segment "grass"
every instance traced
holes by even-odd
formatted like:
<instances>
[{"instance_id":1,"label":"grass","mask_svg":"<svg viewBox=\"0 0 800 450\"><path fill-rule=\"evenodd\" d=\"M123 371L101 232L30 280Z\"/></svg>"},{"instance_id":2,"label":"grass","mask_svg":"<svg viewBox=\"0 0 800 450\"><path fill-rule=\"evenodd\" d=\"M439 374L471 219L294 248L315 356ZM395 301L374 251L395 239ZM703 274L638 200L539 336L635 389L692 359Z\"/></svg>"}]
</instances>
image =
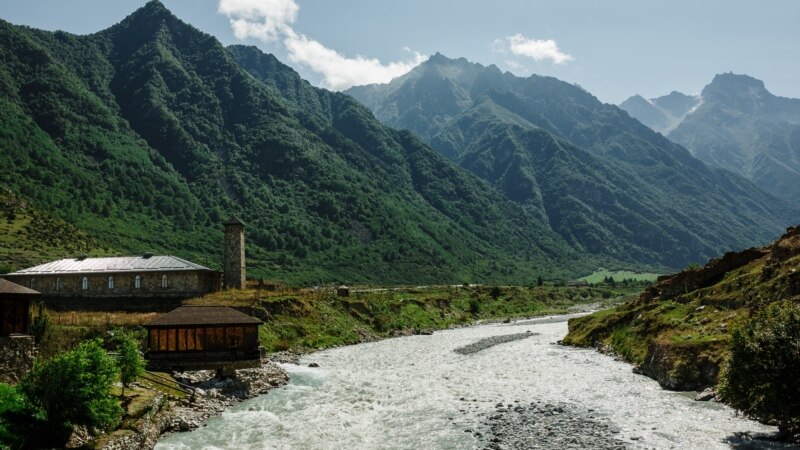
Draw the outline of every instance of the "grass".
<instances>
[{"instance_id":1,"label":"grass","mask_svg":"<svg viewBox=\"0 0 800 450\"><path fill-rule=\"evenodd\" d=\"M450 286L430 286L381 289L363 287L352 288L350 297L338 297L333 289L295 289L276 292L252 290L224 291L189 301L190 304L222 304L236 307L265 319L260 331L261 344L270 351L293 349L319 349L388 336L398 332L445 329L452 326L485 320L565 313L577 305L606 304L639 293L635 288L602 288L491 286L456 287Z\"/></svg>"},{"instance_id":2,"label":"grass","mask_svg":"<svg viewBox=\"0 0 800 450\"><path fill-rule=\"evenodd\" d=\"M119 311L113 312L81 311L59 311L47 310L46 312L53 324L62 326L83 327L97 329L101 328L128 327L132 327L141 326L155 319L160 314L156 313L139 313Z\"/></svg>"},{"instance_id":3,"label":"grass","mask_svg":"<svg viewBox=\"0 0 800 450\"><path fill-rule=\"evenodd\" d=\"M579 278L579 280L583 280L590 284L597 284L602 283L605 279L610 278L614 279L615 282L620 282L624 280L628 280L650 282L654 282L661 274L646 272L636 272L628 270L610 270L603 268L598 268L596 271L589 275Z\"/></svg>"},{"instance_id":4,"label":"grass","mask_svg":"<svg viewBox=\"0 0 800 450\"><path fill-rule=\"evenodd\" d=\"M95 311L46 311L54 325L69 326L76 326L97 329L101 328L130 327L135 327L144 325L159 316L159 313L137 313L122 311L107 312Z\"/></svg>"},{"instance_id":5,"label":"grass","mask_svg":"<svg viewBox=\"0 0 800 450\"><path fill-rule=\"evenodd\" d=\"M74 226L36 207L5 189L0 187L0 274L54 260L86 253L95 256L106 256L113 253L113 249L104 249L85 233Z\"/></svg>"}]
</instances>

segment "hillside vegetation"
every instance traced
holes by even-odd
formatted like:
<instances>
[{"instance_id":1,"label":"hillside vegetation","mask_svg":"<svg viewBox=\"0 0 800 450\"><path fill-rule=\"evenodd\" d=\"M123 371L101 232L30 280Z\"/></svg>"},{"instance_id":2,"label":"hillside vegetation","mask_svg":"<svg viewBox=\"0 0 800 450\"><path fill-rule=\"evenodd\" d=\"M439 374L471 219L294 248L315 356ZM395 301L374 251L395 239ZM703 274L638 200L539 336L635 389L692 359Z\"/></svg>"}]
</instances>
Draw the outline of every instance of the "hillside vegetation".
<instances>
[{"instance_id":1,"label":"hillside vegetation","mask_svg":"<svg viewBox=\"0 0 800 450\"><path fill-rule=\"evenodd\" d=\"M0 188L0 274L12 271L15 268L34 265L45 259L51 260L60 258L64 255L79 255L84 254L103 255L114 251L110 248L104 248L84 232L67 222L33 205L7 190Z\"/></svg>"},{"instance_id":2,"label":"hillside vegetation","mask_svg":"<svg viewBox=\"0 0 800 450\"><path fill-rule=\"evenodd\" d=\"M588 272L606 259L587 256L551 230L541 218L505 198L484 181L453 164L409 132L388 129L349 96L313 88L296 73L267 55L223 47L216 39L180 21L157 1L152 1L115 26L88 36L37 30L0 21L0 162L0 186L115 252L138 254L148 251L175 254L215 268L221 267L222 220L235 213L246 223L248 274L298 284L331 282L414 283L471 281L525 283L540 275L565 278ZM246 57L267 62L254 77L236 61ZM35 261L15 257L8 262L13 270ZM60 246L64 257L87 249L74 247ZM51 253L41 252L36 263L51 258Z\"/></svg>"},{"instance_id":3,"label":"hillside vegetation","mask_svg":"<svg viewBox=\"0 0 800 450\"><path fill-rule=\"evenodd\" d=\"M372 289L354 290L349 297L339 297L331 290L294 290L286 292L272 292L255 290L219 292L188 302L192 304L229 305L265 321L260 330L261 344L270 351L291 349L304 350L324 348L373 340L392 335L425 332L473 323L479 320L517 318L569 312L577 307L582 309L615 303L636 292L638 288L610 288L606 287L578 288L547 286L532 287L488 286L457 287L452 286L433 286L390 289Z\"/></svg>"},{"instance_id":4,"label":"hillside vegetation","mask_svg":"<svg viewBox=\"0 0 800 450\"><path fill-rule=\"evenodd\" d=\"M728 253L700 268L689 269L675 275L660 277L656 285L648 289L639 297L621 306L569 321L569 333L562 342L570 345L604 347L612 350L637 366L641 372L657 380L663 387L685 390L698 389L716 384L720 368L730 344L732 330L748 321L751 316L777 302L800 303L800 227L788 229L787 233L771 245L763 248L753 248L737 253Z\"/></svg>"}]
</instances>

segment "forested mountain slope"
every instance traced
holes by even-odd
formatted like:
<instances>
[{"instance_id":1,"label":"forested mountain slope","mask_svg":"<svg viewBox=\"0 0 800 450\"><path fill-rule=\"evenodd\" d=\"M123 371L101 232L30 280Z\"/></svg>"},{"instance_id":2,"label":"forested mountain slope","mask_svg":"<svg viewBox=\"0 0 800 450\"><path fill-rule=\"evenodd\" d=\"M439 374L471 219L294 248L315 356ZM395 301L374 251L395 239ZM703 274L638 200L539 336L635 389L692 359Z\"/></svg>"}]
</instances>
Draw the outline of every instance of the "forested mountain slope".
<instances>
[{"instance_id":1,"label":"forested mountain slope","mask_svg":"<svg viewBox=\"0 0 800 450\"><path fill-rule=\"evenodd\" d=\"M536 276L570 276L599 264L573 249L538 216L504 197L485 182L447 160L409 132L387 128L350 97L313 88L284 66L275 64L272 85L255 78L237 63L238 51L225 49L216 39L180 21L157 1L152 1L118 24L101 32L86 36L47 32L0 22L0 158L3 168L0 184L73 224L110 248L133 253L148 251L175 253L218 268L221 257L221 223L229 214L238 214L247 224L249 274L298 283L330 281L404 283L477 281L522 283Z\"/></svg>"},{"instance_id":2,"label":"forested mountain slope","mask_svg":"<svg viewBox=\"0 0 800 450\"><path fill-rule=\"evenodd\" d=\"M495 68L437 54L417 68L387 84L356 87L346 91L371 109L383 123L416 132L444 155L493 184L509 198L544 220L573 246L596 255L608 255L629 261L654 262L671 267L682 267L690 262L705 261L727 250L741 248L772 239L799 217L797 209L761 190L743 178L723 170L709 168L682 148L645 126L614 105L603 104L582 88L546 76L520 78Z\"/></svg>"}]
</instances>

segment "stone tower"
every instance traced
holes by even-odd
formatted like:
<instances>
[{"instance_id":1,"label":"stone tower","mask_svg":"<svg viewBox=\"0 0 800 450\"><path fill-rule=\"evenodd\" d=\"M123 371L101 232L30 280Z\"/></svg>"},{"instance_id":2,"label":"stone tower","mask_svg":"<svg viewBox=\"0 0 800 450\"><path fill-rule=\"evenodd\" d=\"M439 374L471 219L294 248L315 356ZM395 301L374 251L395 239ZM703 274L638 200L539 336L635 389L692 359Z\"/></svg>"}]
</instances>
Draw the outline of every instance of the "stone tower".
<instances>
[{"instance_id":1,"label":"stone tower","mask_svg":"<svg viewBox=\"0 0 800 450\"><path fill-rule=\"evenodd\" d=\"M224 223L224 258L223 265L225 289L243 289L246 285L245 258L244 225L238 218L233 217Z\"/></svg>"}]
</instances>

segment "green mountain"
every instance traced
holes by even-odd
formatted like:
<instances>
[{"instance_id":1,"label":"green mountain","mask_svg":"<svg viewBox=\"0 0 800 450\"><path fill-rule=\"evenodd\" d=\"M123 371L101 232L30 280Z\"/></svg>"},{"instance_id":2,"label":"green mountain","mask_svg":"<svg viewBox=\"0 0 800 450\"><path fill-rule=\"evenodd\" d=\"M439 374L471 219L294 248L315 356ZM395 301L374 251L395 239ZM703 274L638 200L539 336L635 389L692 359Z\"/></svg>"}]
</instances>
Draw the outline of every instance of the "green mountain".
<instances>
[{"instance_id":1,"label":"green mountain","mask_svg":"<svg viewBox=\"0 0 800 450\"><path fill-rule=\"evenodd\" d=\"M615 106L602 103L581 88L550 77L534 76L523 79L497 69L437 54L410 72L386 84L356 87L346 91L371 109L382 122L395 127L407 128L419 134L444 155L482 178L546 223L576 249L635 263L655 263L670 267L682 267L691 262L704 261L727 250L762 243L777 236L785 226L799 217L796 209L753 186L749 181L726 171L710 168L691 156L688 151L657 134Z\"/></svg>"},{"instance_id":2,"label":"green mountain","mask_svg":"<svg viewBox=\"0 0 800 450\"><path fill-rule=\"evenodd\" d=\"M702 103L695 111L688 115L667 135L670 139L688 148L694 156L710 165L724 168L744 176L763 189L796 205L800 205L800 100L775 96L766 89L763 82L748 76L729 73L718 75L702 90Z\"/></svg>"},{"instance_id":3,"label":"green mountain","mask_svg":"<svg viewBox=\"0 0 800 450\"><path fill-rule=\"evenodd\" d=\"M479 281L523 283L538 276L561 277L587 271L599 262L570 247L542 218L509 200L484 181L453 164L408 131L397 131L380 124L368 111L349 96L313 88L289 68L251 48L224 48L216 39L180 21L157 1L152 1L115 26L85 37L0 23L0 165L0 185L86 234L81 240L102 243L103 248L132 253L152 251L176 254L219 268L222 243L221 221L235 213L246 222L248 274L294 283L347 282L412 283Z\"/></svg>"}]
</instances>

